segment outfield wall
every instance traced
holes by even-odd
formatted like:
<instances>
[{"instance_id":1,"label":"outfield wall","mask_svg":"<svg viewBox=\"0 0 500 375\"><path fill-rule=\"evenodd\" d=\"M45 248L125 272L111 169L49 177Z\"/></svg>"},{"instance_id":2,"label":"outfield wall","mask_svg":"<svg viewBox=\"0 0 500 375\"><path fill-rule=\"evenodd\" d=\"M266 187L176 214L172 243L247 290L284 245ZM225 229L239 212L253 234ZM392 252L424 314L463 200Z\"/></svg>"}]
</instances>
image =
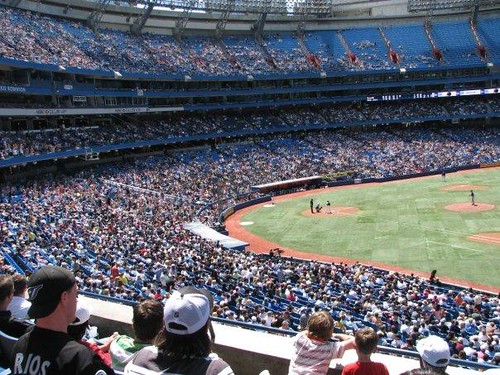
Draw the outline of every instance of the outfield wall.
<instances>
[{"instance_id":1,"label":"outfield wall","mask_svg":"<svg viewBox=\"0 0 500 375\"><path fill-rule=\"evenodd\" d=\"M344 182L346 181L327 183L326 186L330 187L347 185L357 183L366 183L379 182L377 183L392 181L408 179L428 176L441 174L443 172L448 173L452 173L457 172L463 170L467 170L476 169L482 167L478 164L473 164L475 165L471 165L455 168L449 168L438 171L434 171L418 173L408 175L400 176L395 176L383 178L370 178L362 179L359 181L354 181Z\"/></svg>"}]
</instances>

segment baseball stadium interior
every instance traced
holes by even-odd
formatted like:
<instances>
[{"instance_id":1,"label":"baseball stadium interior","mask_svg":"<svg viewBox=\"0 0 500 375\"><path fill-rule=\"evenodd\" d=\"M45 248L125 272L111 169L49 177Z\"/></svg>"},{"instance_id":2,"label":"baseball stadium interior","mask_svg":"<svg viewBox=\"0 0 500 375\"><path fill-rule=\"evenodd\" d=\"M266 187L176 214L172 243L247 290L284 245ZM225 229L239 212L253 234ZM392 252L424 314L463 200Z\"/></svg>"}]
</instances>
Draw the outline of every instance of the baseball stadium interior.
<instances>
[{"instance_id":1,"label":"baseball stadium interior","mask_svg":"<svg viewBox=\"0 0 500 375\"><path fill-rule=\"evenodd\" d=\"M376 357L394 375L419 366L414 340L433 333L448 340L452 357L447 374L500 371L500 283L488 290L446 283L437 279L395 272L363 263L328 263L292 258L278 248L249 251L247 241L230 237L223 221L240 209L295 191L373 181L384 181L500 165L500 0L0 0L0 251L3 261L0 273L29 275L44 264L62 265L76 273L80 296L92 304L92 324L98 327L99 337L131 332L132 306L147 298L165 299L174 288L190 284L210 291L214 297L215 351L239 374L286 374L291 354L290 340L302 327L301 318L318 307L329 310L336 322L336 332L352 333L361 327L373 327L381 337ZM356 360L354 351L330 366L332 373L341 374L341 366Z\"/></svg>"}]
</instances>

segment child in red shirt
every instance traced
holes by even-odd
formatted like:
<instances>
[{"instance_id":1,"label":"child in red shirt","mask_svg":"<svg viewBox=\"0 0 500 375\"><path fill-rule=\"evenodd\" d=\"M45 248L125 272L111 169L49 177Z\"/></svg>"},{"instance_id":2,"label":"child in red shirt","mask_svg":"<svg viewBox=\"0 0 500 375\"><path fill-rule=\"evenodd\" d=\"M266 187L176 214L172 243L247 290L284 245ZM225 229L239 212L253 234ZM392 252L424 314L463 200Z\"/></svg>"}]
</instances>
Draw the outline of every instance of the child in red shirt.
<instances>
[{"instance_id":1,"label":"child in red shirt","mask_svg":"<svg viewBox=\"0 0 500 375\"><path fill-rule=\"evenodd\" d=\"M389 375L388 369L386 367L383 363L375 362L370 360L371 354L377 349L378 335L372 328L362 328L355 333L355 347L358 358L356 362L346 365L342 371L342 375Z\"/></svg>"}]
</instances>

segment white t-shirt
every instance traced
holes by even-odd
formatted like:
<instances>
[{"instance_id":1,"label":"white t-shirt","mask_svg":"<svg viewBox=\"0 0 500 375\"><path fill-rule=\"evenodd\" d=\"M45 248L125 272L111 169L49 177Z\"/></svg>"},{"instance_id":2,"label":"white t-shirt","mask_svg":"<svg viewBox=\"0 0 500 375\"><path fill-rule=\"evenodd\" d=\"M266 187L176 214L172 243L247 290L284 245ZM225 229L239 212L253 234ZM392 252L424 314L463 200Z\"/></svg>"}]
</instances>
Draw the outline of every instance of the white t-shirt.
<instances>
[{"instance_id":1,"label":"white t-shirt","mask_svg":"<svg viewBox=\"0 0 500 375\"><path fill-rule=\"evenodd\" d=\"M27 319L27 312L31 305L31 302L27 301L24 297L16 296L14 296L8 307L8 310L11 311L12 317L22 320Z\"/></svg>"}]
</instances>

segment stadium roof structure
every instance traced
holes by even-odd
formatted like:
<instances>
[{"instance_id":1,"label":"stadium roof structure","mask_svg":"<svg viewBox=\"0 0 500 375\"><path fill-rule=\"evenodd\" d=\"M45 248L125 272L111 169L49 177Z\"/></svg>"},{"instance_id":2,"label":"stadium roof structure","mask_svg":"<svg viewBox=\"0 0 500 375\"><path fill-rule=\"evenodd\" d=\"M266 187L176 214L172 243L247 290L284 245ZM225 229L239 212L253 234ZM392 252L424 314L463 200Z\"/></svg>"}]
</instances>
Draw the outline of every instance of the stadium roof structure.
<instances>
[{"instance_id":1,"label":"stadium roof structure","mask_svg":"<svg viewBox=\"0 0 500 375\"><path fill-rule=\"evenodd\" d=\"M474 7L481 6L491 6L500 5L500 0L408 0L407 8L409 12L430 11L438 10L459 9L470 9Z\"/></svg>"},{"instance_id":2,"label":"stadium roof structure","mask_svg":"<svg viewBox=\"0 0 500 375\"><path fill-rule=\"evenodd\" d=\"M179 10L190 9L195 11L212 12L224 12L229 8L234 13L247 14L251 13L256 14L260 14L264 13L269 14L292 15L308 15L325 16L331 14L333 8L338 2L338 0L189 0L155 0L156 6ZM150 4L148 0L134 1L134 4Z\"/></svg>"}]
</instances>

